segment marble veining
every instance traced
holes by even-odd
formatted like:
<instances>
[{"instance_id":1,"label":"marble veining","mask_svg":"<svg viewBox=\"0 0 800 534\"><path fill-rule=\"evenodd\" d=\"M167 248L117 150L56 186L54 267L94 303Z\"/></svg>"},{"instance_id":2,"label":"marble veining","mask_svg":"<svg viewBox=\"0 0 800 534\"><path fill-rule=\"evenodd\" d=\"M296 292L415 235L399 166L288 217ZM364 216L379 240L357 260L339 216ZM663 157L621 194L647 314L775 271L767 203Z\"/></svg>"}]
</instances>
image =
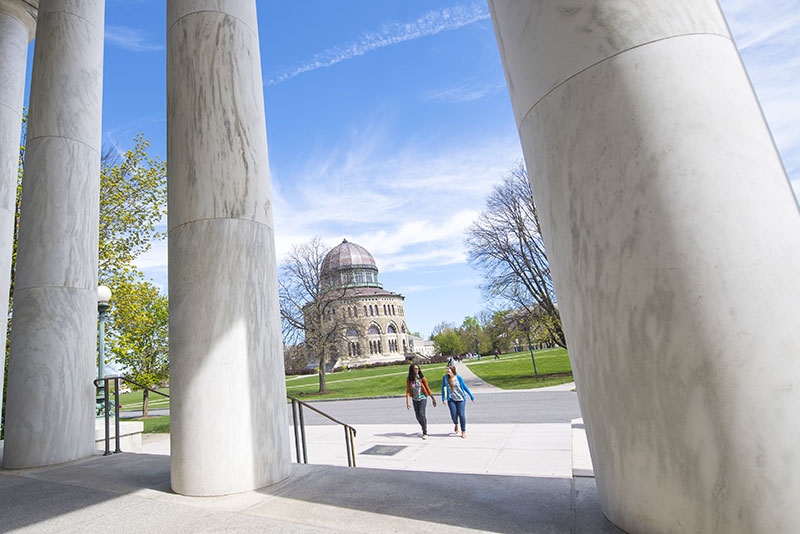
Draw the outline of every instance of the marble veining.
<instances>
[{"instance_id":1,"label":"marble veining","mask_svg":"<svg viewBox=\"0 0 800 534\"><path fill-rule=\"evenodd\" d=\"M666 37L620 53L573 73L541 97L541 85L524 71L535 67L503 59L508 78L516 84L509 90L520 122L520 134L549 255L604 514L621 528L633 532L790 532L800 529L800 512L793 503L800 490L800 433L791 416L800 399L796 383L800 337L793 318L800 291L795 279L800 269L800 219L794 197L732 42L711 31ZM518 58L548 55L541 61L569 67L570 55L534 48L538 38L519 22L535 16L542 3L525 11L523 2L511 4L494 2L498 41ZM676 28L696 15L677 5L671 17L640 24ZM583 48L603 29L597 19L586 28ZM554 21L550 33L570 33L571 24ZM504 42L507 24L521 34L514 43ZM694 2L696 9L716 11L715 2ZM638 25L628 24L618 30L636 35ZM513 18L504 8L514 5Z\"/></svg>"},{"instance_id":2,"label":"marble veining","mask_svg":"<svg viewBox=\"0 0 800 534\"><path fill-rule=\"evenodd\" d=\"M99 154L89 146L58 137L45 137L28 141L19 235L18 262L26 268L17 270L16 287L20 288L40 285L76 287L88 289L97 288L97 259L99 207ZM65 173L65 168L72 171Z\"/></svg>"},{"instance_id":3,"label":"marble veining","mask_svg":"<svg viewBox=\"0 0 800 534\"><path fill-rule=\"evenodd\" d=\"M203 12L216 13L236 19L247 26L253 34L257 34L257 26L256 7L255 3L247 0L243 1L217 0L171 0L167 2L167 24L168 32L177 21L186 16L193 15Z\"/></svg>"},{"instance_id":4,"label":"marble veining","mask_svg":"<svg viewBox=\"0 0 800 534\"><path fill-rule=\"evenodd\" d=\"M199 221L184 225L170 232L170 347L171 361L173 488L180 493L198 495L231 493L274 483L288 474L288 428L285 424L285 386L282 377L282 352L272 228L258 223L230 219ZM214 470L197 470L192 467L207 462L218 464ZM227 392L225 396L207 395L210 390ZM220 435L216 440L197 439L210 434ZM210 262L208 258L222 258L222 262Z\"/></svg>"},{"instance_id":5,"label":"marble veining","mask_svg":"<svg viewBox=\"0 0 800 534\"><path fill-rule=\"evenodd\" d=\"M94 453L94 389L91 382L96 375L95 357L96 341L96 291L58 288L32 288L15 290L14 322L11 335L11 353L7 396L6 433L3 463L4 468L18 468L50 465L88 456Z\"/></svg>"},{"instance_id":6,"label":"marble veining","mask_svg":"<svg viewBox=\"0 0 800 534\"><path fill-rule=\"evenodd\" d=\"M263 95L254 2L213 1L189 2L172 0L168 5L167 95L169 183L169 247L171 422L171 486L177 493L200 496L234 493L272 485L289 475L290 461L276 271ZM225 396L209 395L209 391L225 391Z\"/></svg>"},{"instance_id":7,"label":"marble veining","mask_svg":"<svg viewBox=\"0 0 800 534\"><path fill-rule=\"evenodd\" d=\"M41 2L32 76L26 159L20 213L19 241L8 384L6 441L3 460L6 467L32 467L74 460L94 453L94 398L92 380L94 375L96 347L97 225L99 206L99 164L103 34L103 1L50 0Z\"/></svg>"},{"instance_id":8,"label":"marble veining","mask_svg":"<svg viewBox=\"0 0 800 534\"><path fill-rule=\"evenodd\" d=\"M171 120L168 147L170 162L170 186L183 192L169 197L169 223L171 227L199 218L245 218L271 225L272 216L269 195L270 186L266 139L266 128L257 35L237 19L225 14L205 12L180 19L168 33L168 114Z\"/></svg>"},{"instance_id":9,"label":"marble veining","mask_svg":"<svg viewBox=\"0 0 800 534\"><path fill-rule=\"evenodd\" d=\"M48 12L43 4L39 17L31 81L31 87L40 88L30 94L29 115L37 118L28 123L28 142L42 136L56 136L68 138L88 145L99 153L101 142L101 121L102 83L103 63L103 47L96 44L103 41L103 26L92 25L84 17L61 12ZM102 1L99 8L102 14Z\"/></svg>"},{"instance_id":10,"label":"marble veining","mask_svg":"<svg viewBox=\"0 0 800 534\"><path fill-rule=\"evenodd\" d=\"M512 98L515 117L518 125L533 106L551 90L574 74L626 50L664 39L681 35L702 34L713 34L730 39L727 27L716 1L674 0L651 0L644 2L633 0L612 1L566 0L488 0L494 15L495 32L504 64L510 67L506 71L506 78ZM526 89L521 95L515 91L518 86Z\"/></svg>"},{"instance_id":11,"label":"marble veining","mask_svg":"<svg viewBox=\"0 0 800 534\"><path fill-rule=\"evenodd\" d=\"M7 295L10 287L10 269L13 250L13 232L14 226L19 150L19 141L22 118L27 51L30 29L22 19L26 14L16 5L0 2L0 281L0 294ZM0 330L0 346L6 346L6 329ZM0 384L4 384L5 365L0 367ZM0 396L0 408L4 401Z\"/></svg>"}]
</instances>

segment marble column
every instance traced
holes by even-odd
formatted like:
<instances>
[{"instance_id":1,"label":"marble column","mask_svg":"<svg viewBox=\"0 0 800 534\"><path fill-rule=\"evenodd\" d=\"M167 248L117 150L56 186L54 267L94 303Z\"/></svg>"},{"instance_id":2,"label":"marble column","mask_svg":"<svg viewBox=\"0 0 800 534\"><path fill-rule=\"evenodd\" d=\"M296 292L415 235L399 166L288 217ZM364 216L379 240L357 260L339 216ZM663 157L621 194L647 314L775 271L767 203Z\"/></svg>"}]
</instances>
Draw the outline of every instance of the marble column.
<instances>
[{"instance_id":1,"label":"marble column","mask_svg":"<svg viewBox=\"0 0 800 534\"><path fill-rule=\"evenodd\" d=\"M97 312L96 302L104 8L104 0L40 0L32 73L25 171L21 208L8 385L4 463L7 469L57 464L94 454L94 389Z\"/></svg>"},{"instance_id":2,"label":"marble column","mask_svg":"<svg viewBox=\"0 0 800 534\"><path fill-rule=\"evenodd\" d=\"M0 199L0 295L8 295L10 287L10 273L13 248L13 235L21 128L28 45L34 34L36 18L36 6L17 0L0 0L0 126ZM6 328L0 328L0 347L6 347ZM4 382L5 365L0 365L0 389ZM0 392L0 408L2 408L3 398Z\"/></svg>"},{"instance_id":3,"label":"marble column","mask_svg":"<svg viewBox=\"0 0 800 534\"><path fill-rule=\"evenodd\" d=\"M168 162L171 431L171 481L174 492L197 496L229 494L271 485L287 477L291 466L284 378L264 106L255 0L168 0L167 5L167 104Z\"/></svg>"},{"instance_id":4,"label":"marble column","mask_svg":"<svg viewBox=\"0 0 800 534\"><path fill-rule=\"evenodd\" d=\"M800 532L800 427L796 423L800 394L800 329L797 325L797 304L800 300L800 215L788 181L718 5L714 0L593 1L541 0L489 0L489 5L554 277L603 510L609 519L628 532Z\"/></svg>"}]
</instances>

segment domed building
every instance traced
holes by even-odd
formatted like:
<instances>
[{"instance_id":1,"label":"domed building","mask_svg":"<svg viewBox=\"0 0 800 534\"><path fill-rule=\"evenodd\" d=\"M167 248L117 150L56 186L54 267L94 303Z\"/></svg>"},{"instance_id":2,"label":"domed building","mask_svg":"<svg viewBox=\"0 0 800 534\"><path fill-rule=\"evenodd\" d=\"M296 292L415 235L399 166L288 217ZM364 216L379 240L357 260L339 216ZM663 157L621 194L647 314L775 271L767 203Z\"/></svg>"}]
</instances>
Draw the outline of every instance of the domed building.
<instances>
[{"instance_id":1,"label":"domed building","mask_svg":"<svg viewBox=\"0 0 800 534\"><path fill-rule=\"evenodd\" d=\"M345 240L327 253L321 266L321 281L324 294L333 301L333 305L327 307L329 311L327 320L336 321L341 325L341 336L328 355L328 362L337 368L342 365L356 366L377 362L402 360L414 350L410 345L403 304L405 296L384 290L378 279L378 268L372 255L365 248Z\"/></svg>"}]
</instances>

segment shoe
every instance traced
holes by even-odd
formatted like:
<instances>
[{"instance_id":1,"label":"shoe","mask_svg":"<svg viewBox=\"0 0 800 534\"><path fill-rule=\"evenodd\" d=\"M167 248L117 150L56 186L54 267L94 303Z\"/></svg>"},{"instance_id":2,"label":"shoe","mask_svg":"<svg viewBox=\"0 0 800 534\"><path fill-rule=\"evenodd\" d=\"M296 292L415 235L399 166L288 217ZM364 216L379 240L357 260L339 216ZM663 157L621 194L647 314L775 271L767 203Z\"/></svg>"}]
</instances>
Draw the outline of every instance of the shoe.
<instances>
[{"instance_id":1,"label":"shoe","mask_svg":"<svg viewBox=\"0 0 800 534\"><path fill-rule=\"evenodd\" d=\"M464 439L466 438L466 432L464 431L462 432L461 433L461 438Z\"/></svg>"},{"instance_id":2,"label":"shoe","mask_svg":"<svg viewBox=\"0 0 800 534\"><path fill-rule=\"evenodd\" d=\"M456 424L454 427L454 433L458 433L459 429L458 425Z\"/></svg>"},{"instance_id":3,"label":"shoe","mask_svg":"<svg viewBox=\"0 0 800 534\"><path fill-rule=\"evenodd\" d=\"M427 438L427 434L423 434L422 437L423 440L426 440Z\"/></svg>"}]
</instances>

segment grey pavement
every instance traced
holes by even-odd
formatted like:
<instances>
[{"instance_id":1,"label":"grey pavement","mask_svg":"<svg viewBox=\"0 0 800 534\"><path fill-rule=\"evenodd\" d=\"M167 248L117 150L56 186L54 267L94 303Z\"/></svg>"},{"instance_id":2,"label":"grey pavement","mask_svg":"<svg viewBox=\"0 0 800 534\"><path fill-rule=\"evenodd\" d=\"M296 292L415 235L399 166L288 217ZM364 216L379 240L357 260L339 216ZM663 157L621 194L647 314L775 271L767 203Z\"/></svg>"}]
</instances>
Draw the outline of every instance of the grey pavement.
<instances>
[{"instance_id":1,"label":"grey pavement","mask_svg":"<svg viewBox=\"0 0 800 534\"><path fill-rule=\"evenodd\" d=\"M310 533L327 532L389 533L413 530L423 532L592 533L621 532L602 516L581 421L518 423L488 423L475 407L498 393L478 382L468 383L477 400L469 405L467 439L456 435L442 408L429 409L429 438L423 441L412 413L407 414L403 399L377 399L393 409L392 421L404 417L404 424L354 424L358 432L355 441L357 468L347 467L343 430L337 426L310 423L306 428L309 464L292 464L291 477L270 487L229 496L194 498L171 493L169 482L169 435L145 436L142 452L94 457L58 466L23 470L0 470L0 532L58 532L73 533L111 529L117 532L157 533L266 532ZM528 398L528 403L560 391L515 392ZM364 401L351 401L364 413ZM568 394L572 384L555 389ZM327 412L328 402L317 405Z\"/></svg>"}]
</instances>

